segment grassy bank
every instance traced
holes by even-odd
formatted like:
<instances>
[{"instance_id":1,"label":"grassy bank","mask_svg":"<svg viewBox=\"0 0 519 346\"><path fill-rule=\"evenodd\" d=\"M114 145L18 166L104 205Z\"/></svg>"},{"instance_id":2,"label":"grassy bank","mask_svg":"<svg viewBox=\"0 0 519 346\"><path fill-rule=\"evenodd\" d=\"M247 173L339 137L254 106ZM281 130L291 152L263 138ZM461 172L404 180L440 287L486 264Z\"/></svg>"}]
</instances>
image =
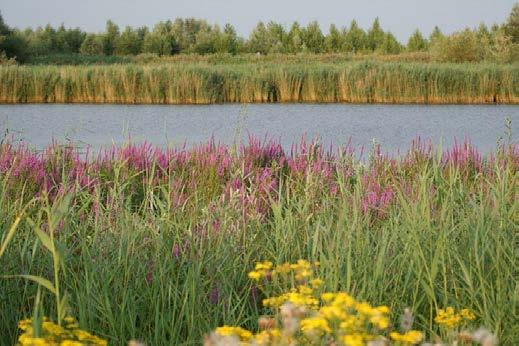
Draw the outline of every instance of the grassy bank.
<instances>
[{"instance_id":1,"label":"grassy bank","mask_svg":"<svg viewBox=\"0 0 519 346\"><path fill-rule=\"evenodd\" d=\"M0 103L7 103L115 103L174 104L202 104L228 102L334 102L357 103L415 103L450 104L519 103L519 65L471 64L442 64L360 61L333 63L276 63L272 62L220 64L202 61L194 63L165 63L141 65L137 64L98 66L0 66Z\"/></svg>"},{"instance_id":2,"label":"grassy bank","mask_svg":"<svg viewBox=\"0 0 519 346\"><path fill-rule=\"evenodd\" d=\"M367 164L360 164L349 149L328 152L316 144L302 143L286 154L278 144L253 142L238 148L207 144L191 149L164 150L145 145L127 145L84 159L71 149L55 146L39 153L7 143L0 145L0 245L7 239L9 230L19 215L19 225L0 259L1 275L32 274L60 283L60 292L68 297L68 313L78 317L79 326L119 346L134 338L152 345L199 344L205 334L224 323L256 330L258 317L265 313L257 287L246 277L257 261L294 262L300 258L322 263L316 271L327 291L345 290L359 299L390 307L394 312L410 306L415 316L414 328L425 331L429 340L440 331L432 321L441 307L468 308L476 314L475 326L483 325L496 333L503 345L512 345L519 337L512 308L516 303L514 276L515 247L514 236L517 229L517 177L519 154L517 146L507 145L485 158L467 143L442 151L416 142L405 156L395 160L372 151ZM0 332L3 344L13 344L17 337L16 322L33 314L36 305L54 319L56 299L43 288L40 295L33 281L1 277L0 284ZM53 279L53 261L34 228L53 235L63 267ZM73 199L66 205L58 203L68 196ZM391 323L398 325L398 316L391 316Z\"/></svg>"}]
</instances>

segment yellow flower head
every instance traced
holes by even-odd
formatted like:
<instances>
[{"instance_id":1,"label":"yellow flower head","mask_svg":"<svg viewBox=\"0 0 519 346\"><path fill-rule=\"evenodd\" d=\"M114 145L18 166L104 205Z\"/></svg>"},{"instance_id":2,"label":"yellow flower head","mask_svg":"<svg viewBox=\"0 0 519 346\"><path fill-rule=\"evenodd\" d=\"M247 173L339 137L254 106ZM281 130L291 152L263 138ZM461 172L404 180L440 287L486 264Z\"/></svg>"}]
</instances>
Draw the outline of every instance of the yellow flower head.
<instances>
[{"instance_id":1,"label":"yellow flower head","mask_svg":"<svg viewBox=\"0 0 519 346\"><path fill-rule=\"evenodd\" d=\"M390 333L390 337L392 340L406 344L414 345L419 343L423 338L423 333L414 330L410 330L404 334L401 334L397 332L392 332Z\"/></svg>"},{"instance_id":2,"label":"yellow flower head","mask_svg":"<svg viewBox=\"0 0 519 346\"><path fill-rule=\"evenodd\" d=\"M329 325L327 320L321 317L310 317L312 318L307 318L302 320L300 324L301 329L304 333L311 334L316 333L320 335L324 333L331 333L331 329Z\"/></svg>"},{"instance_id":3,"label":"yellow flower head","mask_svg":"<svg viewBox=\"0 0 519 346\"><path fill-rule=\"evenodd\" d=\"M362 335L360 334L350 334L342 337L341 340L345 346L363 346L364 344L364 339Z\"/></svg>"},{"instance_id":4,"label":"yellow flower head","mask_svg":"<svg viewBox=\"0 0 519 346\"><path fill-rule=\"evenodd\" d=\"M253 334L249 331L240 327L227 326L223 326L216 329L216 333L222 336L235 336L239 337L241 341L247 341L251 339Z\"/></svg>"},{"instance_id":5,"label":"yellow flower head","mask_svg":"<svg viewBox=\"0 0 519 346\"><path fill-rule=\"evenodd\" d=\"M261 279L261 274L259 272L255 271L252 271L248 273L248 277L253 280L258 281Z\"/></svg>"},{"instance_id":6,"label":"yellow flower head","mask_svg":"<svg viewBox=\"0 0 519 346\"><path fill-rule=\"evenodd\" d=\"M317 288L323 285L324 284L323 280L316 278L318 279L314 279L310 280L310 284L313 288Z\"/></svg>"}]
</instances>

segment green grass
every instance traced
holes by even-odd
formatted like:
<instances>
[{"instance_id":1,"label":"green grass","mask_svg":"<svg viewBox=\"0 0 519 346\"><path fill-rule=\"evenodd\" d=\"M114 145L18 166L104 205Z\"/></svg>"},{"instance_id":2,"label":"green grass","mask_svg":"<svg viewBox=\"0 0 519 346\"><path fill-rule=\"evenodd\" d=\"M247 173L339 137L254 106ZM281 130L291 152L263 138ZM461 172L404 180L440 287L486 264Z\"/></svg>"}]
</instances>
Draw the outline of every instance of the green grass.
<instances>
[{"instance_id":1,"label":"green grass","mask_svg":"<svg viewBox=\"0 0 519 346\"><path fill-rule=\"evenodd\" d=\"M96 65L132 63L136 60L134 57L120 56L107 56L103 55L93 56L78 54L71 54L57 54L33 56L24 63L28 65Z\"/></svg>"},{"instance_id":2,"label":"green grass","mask_svg":"<svg viewBox=\"0 0 519 346\"><path fill-rule=\"evenodd\" d=\"M0 103L92 103L201 104L229 102L314 102L375 103L417 103L448 104L519 103L519 65L473 64L445 64L363 61L293 62L289 61L278 63L269 61L224 63L211 61L211 57L184 61L179 56L176 61L164 63L78 66L0 66Z\"/></svg>"},{"instance_id":3,"label":"green grass","mask_svg":"<svg viewBox=\"0 0 519 346\"><path fill-rule=\"evenodd\" d=\"M324 278L326 290L343 290L374 304L386 304L395 312L410 306L416 315L415 328L426 331L429 337L437 331L432 322L437 309L447 306L471 308L478 316L477 323L497 333L503 345L514 345L519 337L513 310L517 303L516 270L518 216L517 184L517 151L484 162L481 169L470 162L440 161L437 154L410 156L408 160L394 161L380 158L365 166L351 163L349 158L326 157L308 146L307 154L300 154L304 169L294 169L268 156L227 153L232 162L222 177L216 171L223 156L218 156L216 167L204 160L208 153L203 150L190 156L184 164L172 165L163 176L155 160L143 171L135 168L136 163L130 159L112 162L101 169L91 167L89 175L99 180L94 189L79 188L79 182L62 180L73 166L64 154L53 154L46 160L45 168L57 186L70 186L74 196L71 206L62 215L63 222L53 237L63 253L64 266L59 278L62 291L68 293L71 313L79 319L81 327L120 346L134 337L151 345L198 345L206 333L220 325L238 325L255 330L257 319L263 312L253 299L247 274L258 260L272 260L276 264L301 258L322 262L319 277ZM1 275L30 274L53 278L53 259L44 249L27 217L47 231L47 199L42 195L26 211L0 262ZM32 315L37 286L32 282L19 279L0 279L0 345L12 345L17 335L16 326L18 320ZM11 169L0 174L0 244L23 207L40 191L29 178L24 180ZM366 213L362 206L367 191L373 189L364 177L371 177L379 184L392 187L394 198L387 208ZM256 196L268 208L260 214L248 208L240 198L240 192L226 196L225 188L235 178L248 186L245 196ZM267 194L256 195L266 178L258 180L263 167L270 167L280 184ZM46 315L52 315L55 310L53 295L42 293ZM332 163L331 178L316 167L326 167ZM328 187L331 181L338 191Z\"/></svg>"}]
</instances>

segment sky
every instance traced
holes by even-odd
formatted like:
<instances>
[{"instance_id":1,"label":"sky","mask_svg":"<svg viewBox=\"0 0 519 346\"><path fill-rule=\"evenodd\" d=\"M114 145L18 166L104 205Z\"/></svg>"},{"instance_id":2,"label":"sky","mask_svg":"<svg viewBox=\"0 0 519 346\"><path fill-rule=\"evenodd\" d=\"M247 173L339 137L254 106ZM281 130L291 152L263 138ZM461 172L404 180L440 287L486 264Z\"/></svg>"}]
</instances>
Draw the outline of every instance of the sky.
<instances>
[{"instance_id":1,"label":"sky","mask_svg":"<svg viewBox=\"0 0 519 346\"><path fill-rule=\"evenodd\" d=\"M87 0L1 0L0 10L7 24L19 28L43 26L47 24L57 26L63 23L68 27L78 27L90 32L104 31L106 20L111 19L121 27L128 25L135 27L145 25L151 27L159 21L181 17L193 17L207 20L212 24L232 23L240 36L247 36L259 20L266 22L273 20L288 26L294 21L299 21L302 25L316 19L325 33L333 22L340 27L347 25L354 19L364 28L369 28L375 17L379 17L383 28L395 34L399 40L406 41L416 28L428 35L437 24L445 34L468 27L477 27L482 21L488 25L505 22L516 0L278 0Z\"/></svg>"}]
</instances>

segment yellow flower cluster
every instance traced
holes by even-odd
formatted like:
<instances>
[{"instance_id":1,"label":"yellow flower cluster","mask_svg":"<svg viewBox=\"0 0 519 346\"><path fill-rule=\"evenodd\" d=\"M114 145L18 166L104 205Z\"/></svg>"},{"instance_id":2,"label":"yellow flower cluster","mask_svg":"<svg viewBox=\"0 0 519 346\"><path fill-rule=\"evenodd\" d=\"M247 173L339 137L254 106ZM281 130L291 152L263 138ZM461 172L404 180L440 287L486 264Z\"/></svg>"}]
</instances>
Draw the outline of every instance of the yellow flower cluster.
<instances>
[{"instance_id":1,"label":"yellow flower cluster","mask_svg":"<svg viewBox=\"0 0 519 346\"><path fill-rule=\"evenodd\" d=\"M265 261L263 262L258 262L255 267L254 271L249 272L248 277L253 280L258 281L259 281L264 278L270 277L272 268L273 267L273 263L269 261Z\"/></svg>"},{"instance_id":2,"label":"yellow flower cluster","mask_svg":"<svg viewBox=\"0 0 519 346\"><path fill-rule=\"evenodd\" d=\"M337 336L340 341L345 345L363 345L365 342L384 338L378 333L388 328L389 324L389 307L383 306L373 307L365 302L358 302L351 296L344 292L330 293L332 292L321 293L321 300L320 307L314 316L303 319L300 324L302 332L310 336L320 335L327 333ZM334 330L329 326L335 326Z\"/></svg>"},{"instance_id":3,"label":"yellow flower cluster","mask_svg":"<svg viewBox=\"0 0 519 346\"><path fill-rule=\"evenodd\" d=\"M305 260L299 260L295 263L284 263L274 267L272 262L268 261L260 262L257 263L254 270L248 273L249 278L255 281L260 281L266 278L277 277L290 274L294 274L294 278L299 282L305 281L312 276L314 272L314 267L320 266L319 262L314 262L313 264ZM318 279L311 285L316 286L323 282L319 279Z\"/></svg>"},{"instance_id":4,"label":"yellow flower cluster","mask_svg":"<svg viewBox=\"0 0 519 346\"><path fill-rule=\"evenodd\" d=\"M468 309L463 309L458 312L457 313L453 307L448 307L445 309L439 309L436 317L435 318L435 322L440 325L445 327L451 329L467 321L472 321L477 317Z\"/></svg>"},{"instance_id":5,"label":"yellow flower cluster","mask_svg":"<svg viewBox=\"0 0 519 346\"><path fill-rule=\"evenodd\" d=\"M18 339L18 345L23 346L82 346L86 345L93 346L107 346L107 341L93 335L78 328L77 321L72 317L65 317L63 321L65 325L61 326L50 321L48 318L44 317L41 326L41 332L39 337L34 336L33 323L31 319L26 319L19 322L18 327L22 332Z\"/></svg>"},{"instance_id":6,"label":"yellow flower cluster","mask_svg":"<svg viewBox=\"0 0 519 346\"><path fill-rule=\"evenodd\" d=\"M312 333L316 332L320 335L326 333L331 333L332 331L327 320L322 317L318 316L316 317L311 317L303 319L300 323L300 327L302 332L307 333Z\"/></svg>"},{"instance_id":7,"label":"yellow flower cluster","mask_svg":"<svg viewBox=\"0 0 519 346\"><path fill-rule=\"evenodd\" d=\"M281 295L265 299L262 301L264 307L279 308L284 304L288 302L293 303L294 305L307 307L313 309L318 308L319 300L313 296L314 290L311 288L304 285L300 285L297 289L293 288L290 292L285 293Z\"/></svg>"},{"instance_id":8,"label":"yellow flower cluster","mask_svg":"<svg viewBox=\"0 0 519 346\"><path fill-rule=\"evenodd\" d=\"M240 327L227 326L223 326L216 329L216 333L222 336L237 336L239 337L241 341L249 341L252 337L253 336L251 332L247 330Z\"/></svg>"},{"instance_id":9,"label":"yellow flower cluster","mask_svg":"<svg viewBox=\"0 0 519 346\"><path fill-rule=\"evenodd\" d=\"M390 337L393 341L398 342L405 344L409 344L413 345L419 343L423 338L423 333L418 331L412 330L402 334L401 334L397 332L392 332L390 333Z\"/></svg>"},{"instance_id":10,"label":"yellow flower cluster","mask_svg":"<svg viewBox=\"0 0 519 346\"><path fill-rule=\"evenodd\" d=\"M215 344L222 345L264 345L274 345L279 344L281 337L281 333L279 329L275 328L262 331L256 334L254 334L247 330L240 327L224 326L216 329L214 333L209 336L205 341L204 345L211 345Z\"/></svg>"},{"instance_id":11,"label":"yellow flower cluster","mask_svg":"<svg viewBox=\"0 0 519 346\"><path fill-rule=\"evenodd\" d=\"M424 333L406 327L401 333L390 329L389 306L373 306L366 302L358 301L346 292L322 292L323 280L313 277L317 263L300 260L293 264L287 263L275 266L269 261L257 263L254 271L248 273L251 280L258 281L267 278L270 285L262 287L263 293L272 292L271 287L283 283L290 285L284 288L279 295L271 296L263 300L263 305L274 310L276 316L260 318L259 325L261 332L255 334L239 327L221 326L206 339L206 346L226 345L228 340L220 338L233 338L235 345L272 345L321 344L350 346L375 345L416 345L424 339ZM457 313L450 307L445 310L440 310L435 320L439 324L451 327L465 320L473 320L476 316L466 308ZM280 276L290 280L275 280Z\"/></svg>"}]
</instances>

